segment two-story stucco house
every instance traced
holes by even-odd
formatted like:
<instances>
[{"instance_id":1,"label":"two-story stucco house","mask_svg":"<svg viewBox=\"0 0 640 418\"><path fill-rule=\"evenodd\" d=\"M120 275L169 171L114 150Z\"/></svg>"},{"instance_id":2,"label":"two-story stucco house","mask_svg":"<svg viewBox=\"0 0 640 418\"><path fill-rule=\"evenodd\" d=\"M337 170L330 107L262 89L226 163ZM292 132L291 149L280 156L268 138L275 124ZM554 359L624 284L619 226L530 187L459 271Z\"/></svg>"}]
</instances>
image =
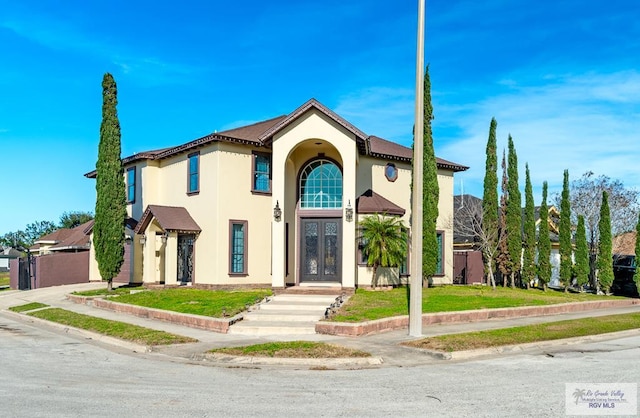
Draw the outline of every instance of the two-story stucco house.
<instances>
[{"instance_id":1,"label":"two-story stucco house","mask_svg":"<svg viewBox=\"0 0 640 418\"><path fill-rule=\"evenodd\" d=\"M258 285L282 288L289 286L339 286L346 288L371 285L371 270L362 261L357 240L358 219L373 213L385 213L402 218L409 225L410 214L411 150L406 147L366 134L312 98L290 114L242 127L209 135L175 147L136 154L123 159L129 216L138 221L126 245L131 246L126 263L132 264L130 282L139 283L190 284L208 286L245 286ZM441 261L434 284L451 283L453 274L453 243L451 226L445 221L452 218L454 173L468 168L438 158L438 179L440 188L439 219L439 238ZM90 269L91 281L100 279L93 255ZM390 277L398 279L398 269L392 269ZM95 178L95 171L86 175Z\"/></svg>"}]
</instances>

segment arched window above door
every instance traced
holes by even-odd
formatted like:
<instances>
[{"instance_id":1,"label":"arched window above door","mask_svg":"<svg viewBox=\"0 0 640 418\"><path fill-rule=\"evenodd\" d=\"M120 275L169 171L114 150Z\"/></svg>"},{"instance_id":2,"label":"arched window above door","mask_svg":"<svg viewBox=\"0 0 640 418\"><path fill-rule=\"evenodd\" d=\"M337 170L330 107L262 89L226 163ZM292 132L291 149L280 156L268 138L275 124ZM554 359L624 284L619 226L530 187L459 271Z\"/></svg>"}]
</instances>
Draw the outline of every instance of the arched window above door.
<instances>
[{"instance_id":1,"label":"arched window above door","mask_svg":"<svg viewBox=\"0 0 640 418\"><path fill-rule=\"evenodd\" d=\"M339 167L332 161L325 159L319 159L311 162L305 166L301 173L299 186L300 208L305 209L338 209L342 208L343 185L342 173Z\"/></svg>"}]
</instances>

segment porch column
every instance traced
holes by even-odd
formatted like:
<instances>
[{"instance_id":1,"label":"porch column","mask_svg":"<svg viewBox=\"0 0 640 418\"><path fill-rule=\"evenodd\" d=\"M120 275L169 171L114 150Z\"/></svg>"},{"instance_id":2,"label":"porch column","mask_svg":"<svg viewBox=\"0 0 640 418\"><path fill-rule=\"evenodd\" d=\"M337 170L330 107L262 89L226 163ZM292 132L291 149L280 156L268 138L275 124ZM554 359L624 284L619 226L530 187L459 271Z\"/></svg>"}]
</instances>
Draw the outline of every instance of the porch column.
<instances>
[{"instance_id":1,"label":"porch column","mask_svg":"<svg viewBox=\"0 0 640 418\"><path fill-rule=\"evenodd\" d=\"M168 232L167 242L164 249L165 253L165 285L177 285L177 232Z\"/></svg>"},{"instance_id":2,"label":"porch column","mask_svg":"<svg viewBox=\"0 0 640 418\"><path fill-rule=\"evenodd\" d=\"M285 253L285 219L291 214L287 214L285 209L287 206L285 200L285 181L286 157L288 153L278 149L275 142L272 157L272 200L270 218L272 227L271 238L271 250L272 258L271 262L272 278L272 286L275 288L285 288L285 262L286 258ZM279 222L274 219L273 209L277 205L281 208L282 214Z\"/></svg>"},{"instance_id":3,"label":"porch column","mask_svg":"<svg viewBox=\"0 0 640 418\"><path fill-rule=\"evenodd\" d=\"M341 152L343 160L343 207L342 228L343 232L342 247L342 286L346 288L355 288L355 275L357 274L356 251L356 215L355 211L356 197L356 173L358 156L356 146L342 147ZM353 216L352 221L348 222L345 215L345 210L349 204L353 210Z\"/></svg>"},{"instance_id":4,"label":"porch column","mask_svg":"<svg viewBox=\"0 0 640 418\"><path fill-rule=\"evenodd\" d=\"M147 230L144 235L143 256L143 264L142 279L143 283L151 283L155 282L156 269L155 238L155 232Z\"/></svg>"}]
</instances>

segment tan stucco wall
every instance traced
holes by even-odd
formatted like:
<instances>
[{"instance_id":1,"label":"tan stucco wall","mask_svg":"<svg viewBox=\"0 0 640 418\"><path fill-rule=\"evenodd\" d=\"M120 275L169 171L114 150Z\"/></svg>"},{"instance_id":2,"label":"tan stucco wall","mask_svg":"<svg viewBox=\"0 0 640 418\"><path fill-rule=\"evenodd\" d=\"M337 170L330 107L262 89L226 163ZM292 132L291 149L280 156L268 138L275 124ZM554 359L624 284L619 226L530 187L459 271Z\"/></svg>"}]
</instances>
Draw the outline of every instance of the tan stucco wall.
<instances>
[{"instance_id":1,"label":"tan stucco wall","mask_svg":"<svg viewBox=\"0 0 640 418\"><path fill-rule=\"evenodd\" d=\"M297 229L298 216L296 204L298 174L301 168L312 159L318 158L320 153L324 153L324 157L335 160L342 168L343 182L343 208L350 202L354 207L356 194L356 165L349 162L358 162L358 154L354 135L346 129L319 111L313 109L304 114L280 132L275 135L273 145L273 191L272 206L277 201L284 206L282 222L274 222L272 243L273 259L273 286L283 287L286 282L293 282L291 275L297 275L299 264L298 243L300 238ZM341 209L342 223L342 287L354 287L356 270L355 257L355 220L347 222ZM289 245L290 251L289 276L285 277L286 267L283 261L285 257L285 224L289 224ZM293 246L293 257L291 261L291 250Z\"/></svg>"},{"instance_id":2,"label":"tan stucco wall","mask_svg":"<svg viewBox=\"0 0 640 418\"><path fill-rule=\"evenodd\" d=\"M357 214L350 223L344 217L344 209L349 203L355 211L357 197L369 188L406 210L403 220L409 226L411 169L410 164L393 161L399 171L396 182L389 182L383 174L387 161L359 155L354 134L321 112L312 108L274 136L272 160L272 195L255 194L251 193L252 151L268 152L268 149L218 141L199 149L199 194L187 195L188 151L166 160L138 162L136 166L136 201L128 206L128 215L139 221L148 204L185 207L202 230L195 243L194 283L218 285L272 285L276 287L297 283L299 264L299 244L297 199L299 174L304 165L321 154L339 164L343 171L343 209L335 212L342 220L342 286L347 287L370 284L371 272L366 266L357 266ZM133 281L176 283L177 267L177 232L170 232L166 243L159 242L162 227L153 221L146 230L147 246L140 245L140 235L134 236ZM453 213L453 172L439 170L440 198L438 228L445 230L444 277L434 278L434 283L451 283L453 275L453 240L451 228L447 223ZM229 275L229 220L247 221L247 276ZM273 209L277 201L282 210L282 221L273 222ZM90 278L99 280L96 263L90 264ZM285 232L288 224L288 245L285 245ZM389 271L389 277L397 277L397 272ZM91 261L94 256L92 246Z\"/></svg>"},{"instance_id":3,"label":"tan stucco wall","mask_svg":"<svg viewBox=\"0 0 640 418\"><path fill-rule=\"evenodd\" d=\"M370 188L380 195L406 210L405 215L401 218L406 226L410 226L411 206L411 165L393 162L398 169L398 178L393 182L388 181L384 174L384 169L388 161L366 157L361 157L358 174L358 195ZM438 170L439 199L437 229L444 231L443 265L444 275L433 277L432 284L453 284L453 232L450 224L453 214L453 172L446 170ZM359 264L358 269L358 284L364 286L371 286L372 273L371 268ZM379 279L385 279L390 282L395 283L399 280L397 270L391 271L382 270L379 275ZM380 280L380 284L384 284L385 280Z\"/></svg>"},{"instance_id":4,"label":"tan stucco wall","mask_svg":"<svg viewBox=\"0 0 640 418\"><path fill-rule=\"evenodd\" d=\"M270 284L270 253L268 244L270 240L270 224L272 213L270 196L251 194L252 149L241 145L225 143L215 143L199 150L199 193L189 195L187 191L188 152L164 161L159 167L147 166L140 169L143 179L156 182L151 187L146 182L142 184L142 193L147 196L153 196L154 200L147 200L145 204L185 207L202 231L197 238L194 252L194 284ZM229 220L243 220L248 222L247 276L229 276ZM177 267L177 233L173 232L168 237L166 246L161 252L165 257L163 270L151 263L145 268L156 272L154 280L145 273L145 281L161 281L163 274L165 283L170 284L176 283ZM154 257L153 252L144 252L149 257ZM163 232L159 224L157 233ZM156 232L152 227L148 232ZM153 193L148 189L157 189Z\"/></svg>"}]
</instances>

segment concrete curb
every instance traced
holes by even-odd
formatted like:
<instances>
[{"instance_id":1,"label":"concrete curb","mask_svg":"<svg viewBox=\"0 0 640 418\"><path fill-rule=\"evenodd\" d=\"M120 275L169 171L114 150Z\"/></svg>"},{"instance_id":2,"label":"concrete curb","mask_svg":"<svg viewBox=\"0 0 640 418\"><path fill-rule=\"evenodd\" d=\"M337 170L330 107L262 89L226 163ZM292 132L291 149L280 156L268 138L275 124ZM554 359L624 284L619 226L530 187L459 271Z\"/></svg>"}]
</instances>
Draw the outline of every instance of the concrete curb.
<instances>
[{"instance_id":1,"label":"concrete curb","mask_svg":"<svg viewBox=\"0 0 640 418\"><path fill-rule=\"evenodd\" d=\"M242 314L223 319L163 310L122 303L114 302L101 297L87 297L67 294L67 299L74 302L112 311L115 312L124 313L140 317L163 321L179 325L226 334L230 326L244 318Z\"/></svg>"},{"instance_id":2,"label":"concrete curb","mask_svg":"<svg viewBox=\"0 0 640 418\"><path fill-rule=\"evenodd\" d=\"M73 327L66 325L30 316L25 313L18 313L6 310L4 310L3 313L13 317L13 318L22 322L29 322L57 329L63 331L68 334L73 335L107 344L117 346L138 353L148 353L153 351L153 347L139 344L104 335L90 331Z\"/></svg>"},{"instance_id":3,"label":"concrete curb","mask_svg":"<svg viewBox=\"0 0 640 418\"><path fill-rule=\"evenodd\" d=\"M615 308L640 305L640 299L622 299L618 300L606 300L582 302L576 302L539 306L528 306L509 308L501 308L448 312L422 314L422 326L445 323L451 324L456 323L485 321L492 319L503 319L536 316L544 316L609 308ZM406 315L376 320L354 323L327 322L323 321L316 324L316 332L322 334L354 337L407 328L410 316Z\"/></svg>"},{"instance_id":4,"label":"concrete curb","mask_svg":"<svg viewBox=\"0 0 640 418\"><path fill-rule=\"evenodd\" d=\"M294 366L317 367L325 367L329 368L338 367L357 367L378 366L383 364L383 359L380 357L365 357L343 358L288 358L266 357L242 356L238 356L216 353L204 353L204 360L237 365L279 365Z\"/></svg>"}]
</instances>

